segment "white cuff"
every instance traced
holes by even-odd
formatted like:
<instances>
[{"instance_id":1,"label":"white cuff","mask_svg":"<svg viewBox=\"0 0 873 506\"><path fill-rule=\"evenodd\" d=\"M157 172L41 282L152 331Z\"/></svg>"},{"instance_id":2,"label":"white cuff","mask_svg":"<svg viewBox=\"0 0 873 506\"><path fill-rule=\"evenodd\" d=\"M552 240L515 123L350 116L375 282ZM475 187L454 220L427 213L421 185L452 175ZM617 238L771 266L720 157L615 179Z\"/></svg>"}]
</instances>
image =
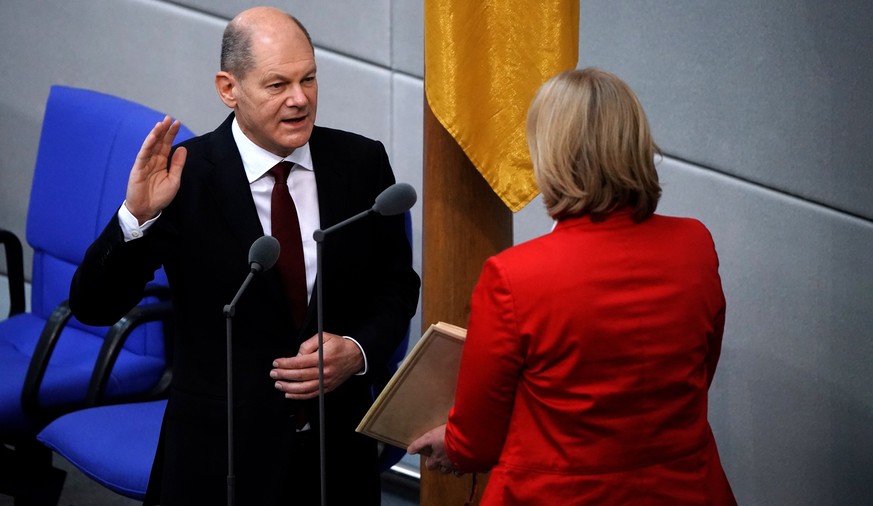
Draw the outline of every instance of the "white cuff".
<instances>
[{"instance_id":1,"label":"white cuff","mask_svg":"<svg viewBox=\"0 0 873 506\"><path fill-rule=\"evenodd\" d=\"M118 214L119 223L126 243L127 242L143 237L149 228L160 215L160 213L156 217L151 219L140 225L137 220L128 209L125 201L119 209Z\"/></svg>"},{"instance_id":2,"label":"white cuff","mask_svg":"<svg viewBox=\"0 0 873 506\"><path fill-rule=\"evenodd\" d=\"M361 376L367 373L368 368L368 364L366 354L361 346L355 339L348 336L343 336L344 339L348 339L356 344L360 350L363 358L364 364L363 370L355 374L357 376Z\"/></svg>"}]
</instances>

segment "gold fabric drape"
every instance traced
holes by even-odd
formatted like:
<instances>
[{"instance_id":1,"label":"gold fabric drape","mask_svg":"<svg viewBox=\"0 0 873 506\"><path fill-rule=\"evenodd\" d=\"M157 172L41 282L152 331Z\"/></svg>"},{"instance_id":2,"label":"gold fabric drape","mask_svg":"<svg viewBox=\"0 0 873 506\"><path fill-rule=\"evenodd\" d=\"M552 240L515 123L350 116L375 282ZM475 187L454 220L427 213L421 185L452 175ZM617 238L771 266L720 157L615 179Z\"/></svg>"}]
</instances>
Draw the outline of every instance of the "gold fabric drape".
<instances>
[{"instance_id":1,"label":"gold fabric drape","mask_svg":"<svg viewBox=\"0 0 873 506\"><path fill-rule=\"evenodd\" d=\"M425 89L427 100L437 119L455 139L494 191L513 212L519 211L538 194L525 137L525 122L527 110L536 90L546 80L560 71L575 68L578 58L579 0L425 0Z\"/></svg>"}]
</instances>

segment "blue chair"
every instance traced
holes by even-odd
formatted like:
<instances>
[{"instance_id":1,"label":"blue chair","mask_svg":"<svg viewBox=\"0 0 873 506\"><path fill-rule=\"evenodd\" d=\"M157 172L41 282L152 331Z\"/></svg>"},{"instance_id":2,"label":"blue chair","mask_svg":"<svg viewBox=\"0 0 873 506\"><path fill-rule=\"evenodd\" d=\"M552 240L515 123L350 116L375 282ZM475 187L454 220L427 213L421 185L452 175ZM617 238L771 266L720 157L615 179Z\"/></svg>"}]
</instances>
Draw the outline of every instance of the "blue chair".
<instances>
[{"instance_id":1,"label":"blue chair","mask_svg":"<svg viewBox=\"0 0 873 506\"><path fill-rule=\"evenodd\" d=\"M135 103L98 92L62 86L52 86L47 102L34 173L26 228L28 244L33 248L33 263L30 313L16 301L7 319L0 321L0 432L4 445L0 445L0 491L28 504L56 504L65 474L51 466L52 451L37 442L35 436L50 420L98 401L121 402L151 398L161 393L169 384L170 373L166 353L167 304L154 305L168 294L163 270L155 273L154 285L144 303L111 328L85 326L72 317L67 302L71 278L91 242L96 238L124 199L129 171L145 136L165 115ZM10 277L10 297L14 302L23 297L23 276ZM13 236L5 231L0 237L7 248L15 249ZM177 138L181 141L194 135L183 127ZM10 274L24 267L9 265Z\"/></svg>"},{"instance_id":2,"label":"blue chair","mask_svg":"<svg viewBox=\"0 0 873 506\"><path fill-rule=\"evenodd\" d=\"M161 425L166 405L166 400L98 406L70 413L60 417L51 423L37 435L39 441L66 459L86 475L101 485L123 496L138 500L144 500L161 430Z\"/></svg>"},{"instance_id":3,"label":"blue chair","mask_svg":"<svg viewBox=\"0 0 873 506\"><path fill-rule=\"evenodd\" d=\"M67 414L50 423L38 436L38 440L69 461L85 474L103 486L117 493L136 500L144 500L155 453L157 449L166 401L154 401L100 406ZM374 382L374 398L379 394L398 367L408 348L409 331L398 347L386 372ZM379 468L384 472L397 463L405 454L405 450L380 443ZM405 229L410 242L412 237L411 216L407 211L405 219Z\"/></svg>"}]
</instances>

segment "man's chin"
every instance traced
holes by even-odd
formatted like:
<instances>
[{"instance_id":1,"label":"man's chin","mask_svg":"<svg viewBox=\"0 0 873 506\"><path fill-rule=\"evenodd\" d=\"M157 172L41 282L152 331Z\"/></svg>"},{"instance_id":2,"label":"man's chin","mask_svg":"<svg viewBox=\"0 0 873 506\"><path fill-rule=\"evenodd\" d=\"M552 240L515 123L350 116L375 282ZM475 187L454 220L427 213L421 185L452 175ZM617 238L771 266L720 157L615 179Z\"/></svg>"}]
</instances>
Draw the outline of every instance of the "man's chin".
<instances>
[{"instance_id":1,"label":"man's chin","mask_svg":"<svg viewBox=\"0 0 873 506\"><path fill-rule=\"evenodd\" d=\"M311 129L308 130L295 133L296 134L284 136L281 140L281 146L286 149L292 151L306 144L309 140L311 136Z\"/></svg>"}]
</instances>

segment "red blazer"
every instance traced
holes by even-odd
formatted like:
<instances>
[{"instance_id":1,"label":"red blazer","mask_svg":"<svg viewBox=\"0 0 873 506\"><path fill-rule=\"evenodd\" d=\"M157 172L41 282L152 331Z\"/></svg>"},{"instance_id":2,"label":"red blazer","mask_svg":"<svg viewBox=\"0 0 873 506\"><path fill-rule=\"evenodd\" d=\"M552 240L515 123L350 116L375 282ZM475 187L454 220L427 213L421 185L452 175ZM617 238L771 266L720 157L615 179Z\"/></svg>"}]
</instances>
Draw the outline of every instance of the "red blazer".
<instances>
[{"instance_id":1,"label":"red blazer","mask_svg":"<svg viewBox=\"0 0 873 506\"><path fill-rule=\"evenodd\" d=\"M482 504L710 505L731 505L736 503L721 466L707 417L707 393L720 353L725 307L714 244L708 230L697 220L656 215L636 225L627 211L620 211L596 224L587 217L562 220L553 232L500 253L487 261L472 296L472 310L462 359L455 403L450 415L445 438L448 454L457 469L467 472L492 470Z\"/></svg>"}]
</instances>

